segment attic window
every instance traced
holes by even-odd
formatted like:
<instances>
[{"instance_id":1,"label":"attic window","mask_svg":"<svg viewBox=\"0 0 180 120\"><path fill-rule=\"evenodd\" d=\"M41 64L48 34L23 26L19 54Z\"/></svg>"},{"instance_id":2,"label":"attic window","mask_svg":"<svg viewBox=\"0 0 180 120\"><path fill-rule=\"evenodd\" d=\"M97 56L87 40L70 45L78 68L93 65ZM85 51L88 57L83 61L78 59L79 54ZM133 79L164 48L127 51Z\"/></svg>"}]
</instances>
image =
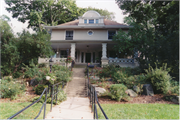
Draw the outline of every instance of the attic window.
<instances>
[{"instance_id":1,"label":"attic window","mask_svg":"<svg viewBox=\"0 0 180 120\"><path fill-rule=\"evenodd\" d=\"M99 19L96 19L96 24L99 23Z\"/></svg>"},{"instance_id":2,"label":"attic window","mask_svg":"<svg viewBox=\"0 0 180 120\"><path fill-rule=\"evenodd\" d=\"M84 19L84 23L87 24L87 19Z\"/></svg>"},{"instance_id":3,"label":"attic window","mask_svg":"<svg viewBox=\"0 0 180 120\"><path fill-rule=\"evenodd\" d=\"M94 19L89 19L89 24L94 24Z\"/></svg>"}]
</instances>

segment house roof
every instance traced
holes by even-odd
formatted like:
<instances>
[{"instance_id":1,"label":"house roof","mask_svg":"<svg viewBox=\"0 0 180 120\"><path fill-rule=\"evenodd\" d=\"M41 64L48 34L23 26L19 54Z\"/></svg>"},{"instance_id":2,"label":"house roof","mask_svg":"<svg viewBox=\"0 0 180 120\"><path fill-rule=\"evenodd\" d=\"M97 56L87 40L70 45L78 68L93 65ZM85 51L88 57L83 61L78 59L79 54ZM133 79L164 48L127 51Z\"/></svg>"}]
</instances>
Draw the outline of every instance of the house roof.
<instances>
[{"instance_id":1,"label":"house roof","mask_svg":"<svg viewBox=\"0 0 180 120\"><path fill-rule=\"evenodd\" d=\"M88 26L85 25L81 26L77 25L79 24L79 20L76 20L61 24L60 24L56 26L45 26L45 28L50 29L88 29L86 28L90 29L88 28L97 29L112 28L117 28L115 29L123 28L127 29L133 26L124 25L126 24L117 23L117 22L106 19L104 19L104 25L102 25L100 26L91 24L90 26L86 25Z\"/></svg>"},{"instance_id":2,"label":"house roof","mask_svg":"<svg viewBox=\"0 0 180 120\"><path fill-rule=\"evenodd\" d=\"M104 19L104 25L125 25L125 24L117 23L116 21L112 21L107 19ZM72 21L65 23L57 25L58 26L65 26L68 25L66 26L73 25L77 25L78 27L79 20L76 20ZM126 26L127 26L128 25L126 25Z\"/></svg>"}]
</instances>

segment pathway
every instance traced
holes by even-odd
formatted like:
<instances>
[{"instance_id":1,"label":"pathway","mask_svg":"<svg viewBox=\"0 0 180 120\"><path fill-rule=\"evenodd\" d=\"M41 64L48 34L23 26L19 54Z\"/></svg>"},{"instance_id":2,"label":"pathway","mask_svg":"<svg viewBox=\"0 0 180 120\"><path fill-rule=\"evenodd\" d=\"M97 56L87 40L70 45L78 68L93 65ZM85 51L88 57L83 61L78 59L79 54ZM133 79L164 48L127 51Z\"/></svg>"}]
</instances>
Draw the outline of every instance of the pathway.
<instances>
[{"instance_id":1,"label":"pathway","mask_svg":"<svg viewBox=\"0 0 180 120\"><path fill-rule=\"evenodd\" d=\"M51 112L46 115L46 119L93 119L93 115L91 112L91 110L89 100L87 97L87 89L85 84L84 69L85 68L74 68L73 70L73 74L72 81L68 83L66 91L67 95L67 100L63 102L59 105L54 106Z\"/></svg>"}]
</instances>

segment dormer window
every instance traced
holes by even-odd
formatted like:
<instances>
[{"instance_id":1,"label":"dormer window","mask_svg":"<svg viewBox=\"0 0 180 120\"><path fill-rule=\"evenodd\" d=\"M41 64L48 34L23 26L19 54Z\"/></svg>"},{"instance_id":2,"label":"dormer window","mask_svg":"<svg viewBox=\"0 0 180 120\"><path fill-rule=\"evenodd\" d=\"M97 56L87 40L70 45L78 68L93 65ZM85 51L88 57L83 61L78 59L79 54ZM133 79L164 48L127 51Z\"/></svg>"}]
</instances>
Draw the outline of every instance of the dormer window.
<instances>
[{"instance_id":1,"label":"dormer window","mask_svg":"<svg viewBox=\"0 0 180 120\"><path fill-rule=\"evenodd\" d=\"M84 23L87 24L87 19L84 19Z\"/></svg>"},{"instance_id":2,"label":"dormer window","mask_svg":"<svg viewBox=\"0 0 180 120\"><path fill-rule=\"evenodd\" d=\"M94 19L89 19L89 24L94 24Z\"/></svg>"},{"instance_id":3,"label":"dormer window","mask_svg":"<svg viewBox=\"0 0 180 120\"><path fill-rule=\"evenodd\" d=\"M99 19L96 19L96 24L99 23Z\"/></svg>"}]
</instances>

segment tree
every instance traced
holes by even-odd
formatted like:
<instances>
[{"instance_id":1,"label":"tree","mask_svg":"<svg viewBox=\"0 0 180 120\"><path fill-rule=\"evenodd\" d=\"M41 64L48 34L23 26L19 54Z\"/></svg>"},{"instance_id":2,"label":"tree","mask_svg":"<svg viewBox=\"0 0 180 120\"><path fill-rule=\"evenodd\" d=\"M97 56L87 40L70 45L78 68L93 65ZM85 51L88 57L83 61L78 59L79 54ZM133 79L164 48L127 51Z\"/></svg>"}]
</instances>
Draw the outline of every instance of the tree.
<instances>
[{"instance_id":1,"label":"tree","mask_svg":"<svg viewBox=\"0 0 180 120\"><path fill-rule=\"evenodd\" d=\"M178 13L179 7L179 1L126 1L116 0L117 3L122 10L123 10L124 14L128 13L128 17L125 19L126 23L133 26L133 28L129 30L129 34L124 37L125 41L120 37L120 34L125 34L120 31L121 33L114 38L114 40L119 42L119 44L123 44L127 42L128 40L128 46L122 48L123 50L127 49L131 49L132 51L132 47L140 52L141 54L139 58L136 59L140 62L140 67L143 69L148 67L148 63L155 67L154 62L158 61L158 62L161 66L163 63L167 63L169 68L170 66L171 68L171 75L175 76L177 80L179 75L178 71L179 53L178 55L179 41L179 11ZM132 36L131 41L127 38L131 36Z\"/></svg>"},{"instance_id":2,"label":"tree","mask_svg":"<svg viewBox=\"0 0 180 120\"><path fill-rule=\"evenodd\" d=\"M47 26L53 26L78 19L78 17L84 14L84 12L88 11L89 10L95 10L108 19L112 20L113 18L114 20L114 13L110 12L109 12L106 10L98 9L89 7L87 8L80 8L76 5L74 0L44 0L40 1L34 0L23 0L25 1L19 0L5 0L6 3L9 7L6 8L7 11L12 13L13 14L12 17L14 18L18 18L18 21L25 23L27 20L29 24L28 27L29 28L33 28L33 30L38 31L42 31L43 28L42 25L43 24Z\"/></svg>"},{"instance_id":3,"label":"tree","mask_svg":"<svg viewBox=\"0 0 180 120\"><path fill-rule=\"evenodd\" d=\"M7 11L12 13L14 15L11 17L16 18L18 18L19 21L25 23L28 19L29 23L28 28L31 27L35 30L42 30L42 28L41 24L48 25L55 25L71 21L77 18L78 18L79 13L78 9L79 10L75 3L75 1L71 0L44 0L40 1L34 0L23 0L25 1L19 0L15 0L17 1L11 0L5 0L6 3L9 7L6 8Z\"/></svg>"},{"instance_id":4,"label":"tree","mask_svg":"<svg viewBox=\"0 0 180 120\"><path fill-rule=\"evenodd\" d=\"M4 75L8 75L17 72L17 71L23 63L26 63L30 61L31 60L39 58L37 57L42 57L47 56L48 58L51 54L52 56L52 49L50 43L50 35L45 32L39 32L35 34L31 34L28 32L24 30L23 32L18 34L18 37L15 38L12 32L11 28L6 20L1 17L0 21L1 25L0 23L1 30L0 28L1 36L1 74Z\"/></svg>"}]
</instances>

